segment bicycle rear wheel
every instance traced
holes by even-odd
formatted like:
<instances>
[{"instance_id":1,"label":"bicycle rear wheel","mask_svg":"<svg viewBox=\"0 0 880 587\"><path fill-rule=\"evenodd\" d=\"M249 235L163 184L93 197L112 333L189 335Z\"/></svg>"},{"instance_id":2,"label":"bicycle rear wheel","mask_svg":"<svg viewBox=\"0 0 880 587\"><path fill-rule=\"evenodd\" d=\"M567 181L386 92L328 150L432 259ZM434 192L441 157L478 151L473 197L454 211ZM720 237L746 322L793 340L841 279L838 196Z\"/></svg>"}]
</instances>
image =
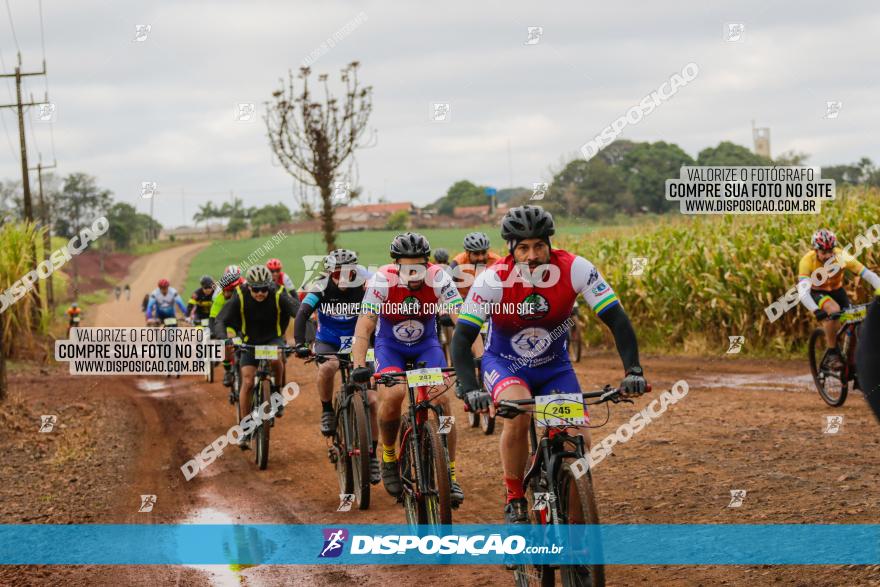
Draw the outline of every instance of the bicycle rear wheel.
<instances>
[{"instance_id":1,"label":"bicycle rear wheel","mask_svg":"<svg viewBox=\"0 0 880 587\"><path fill-rule=\"evenodd\" d=\"M368 439L368 423L364 399L360 391L354 391L351 397L348 411L350 419L351 443L349 451L351 455L351 465L353 481L353 490L361 510L369 509L370 501L370 447Z\"/></svg>"},{"instance_id":2,"label":"bicycle rear wheel","mask_svg":"<svg viewBox=\"0 0 880 587\"><path fill-rule=\"evenodd\" d=\"M437 424L431 418L423 423L420 433L420 454L422 466L422 474L426 476L427 491L420 501L420 505L424 510L424 516L426 523L431 525L452 524L451 489L451 482L446 448L442 443L437 428Z\"/></svg>"},{"instance_id":3,"label":"bicycle rear wheel","mask_svg":"<svg viewBox=\"0 0 880 587\"><path fill-rule=\"evenodd\" d=\"M265 470L268 465L270 421L262 421L255 431L256 441L255 460L260 470ZM264 379L254 388L254 408L257 409L270 397L270 383L268 379Z\"/></svg>"},{"instance_id":4,"label":"bicycle rear wheel","mask_svg":"<svg viewBox=\"0 0 880 587\"><path fill-rule=\"evenodd\" d=\"M571 467L573 460L563 461L556 474L556 486L558 494L559 524L582 524L599 525L599 519L590 472L577 477ZM600 587L605 585L604 565L563 565L559 567L563 587Z\"/></svg>"},{"instance_id":5,"label":"bicycle rear wheel","mask_svg":"<svg viewBox=\"0 0 880 587\"><path fill-rule=\"evenodd\" d=\"M827 367L824 360L828 347L823 328L817 328L811 334L808 353L811 373L819 395L829 406L836 407L842 406L846 399L849 385L839 371L835 371Z\"/></svg>"}]
</instances>

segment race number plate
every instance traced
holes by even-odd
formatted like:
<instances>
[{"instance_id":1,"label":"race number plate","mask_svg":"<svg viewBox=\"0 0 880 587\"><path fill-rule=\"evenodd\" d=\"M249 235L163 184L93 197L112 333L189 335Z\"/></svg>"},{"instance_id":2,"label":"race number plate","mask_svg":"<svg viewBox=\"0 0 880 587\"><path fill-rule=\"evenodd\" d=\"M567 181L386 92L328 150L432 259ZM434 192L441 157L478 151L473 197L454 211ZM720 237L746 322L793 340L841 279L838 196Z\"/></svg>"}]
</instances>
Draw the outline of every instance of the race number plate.
<instances>
[{"instance_id":1,"label":"race number plate","mask_svg":"<svg viewBox=\"0 0 880 587\"><path fill-rule=\"evenodd\" d=\"M586 423L583 400L581 394L550 394L552 395L539 396L535 398L536 404L536 420L538 425L547 427L548 426L582 425Z\"/></svg>"},{"instance_id":2,"label":"race number plate","mask_svg":"<svg viewBox=\"0 0 880 587\"><path fill-rule=\"evenodd\" d=\"M260 345L256 345L255 348L255 359L266 359L273 360L277 358L277 347L269 345L268 346Z\"/></svg>"},{"instance_id":3,"label":"race number plate","mask_svg":"<svg viewBox=\"0 0 880 587\"><path fill-rule=\"evenodd\" d=\"M374 348L369 348L366 354L366 362L375 362L375 355Z\"/></svg>"},{"instance_id":4,"label":"race number plate","mask_svg":"<svg viewBox=\"0 0 880 587\"><path fill-rule=\"evenodd\" d=\"M78 317L73 317L72 320L73 323L76 324L80 323L80 318Z\"/></svg>"},{"instance_id":5,"label":"race number plate","mask_svg":"<svg viewBox=\"0 0 880 587\"><path fill-rule=\"evenodd\" d=\"M236 345L241 345L243 342L241 338L239 337L235 337L231 339L231 342Z\"/></svg>"},{"instance_id":6,"label":"race number plate","mask_svg":"<svg viewBox=\"0 0 880 587\"><path fill-rule=\"evenodd\" d=\"M423 369L419 369L407 371L407 382L409 387L430 386L439 385L443 383L443 376L441 368L425 368Z\"/></svg>"},{"instance_id":7,"label":"race number plate","mask_svg":"<svg viewBox=\"0 0 880 587\"><path fill-rule=\"evenodd\" d=\"M200 325L204 327L210 326L209 325L209 319L203 319L200 321Z\"/></svg>"},{"instance_id":8,"label":"race number plate","mask_svg":"<svg viewBox=\"0 0 880 587\"><path fill-rule=\"evenodd\" d=\"M167 326L176 326L177 324L177 319L175 318L165 318L162 322Z\"/></svg>"},{"instance_id":9,"label":"race number plate","mask_svg":"<svg viewBox=\"0 0 880 587\"><path fill-rule=\"evenodd\" d=\"M482 326L481 327L480 332L485 334L486 333L488 332L488 322L484 322Z\"/></svg>"},{"instance_id":10,"label":"race number plate","mask_svg":"<svg viewBox=\"0 0 880 587\"><path fill-rule=\"evenodd\" d=\"M340 336L340 347L337 353L351 353L352 348L353 344L353 336Z\"/></svg>"}]
</instances>

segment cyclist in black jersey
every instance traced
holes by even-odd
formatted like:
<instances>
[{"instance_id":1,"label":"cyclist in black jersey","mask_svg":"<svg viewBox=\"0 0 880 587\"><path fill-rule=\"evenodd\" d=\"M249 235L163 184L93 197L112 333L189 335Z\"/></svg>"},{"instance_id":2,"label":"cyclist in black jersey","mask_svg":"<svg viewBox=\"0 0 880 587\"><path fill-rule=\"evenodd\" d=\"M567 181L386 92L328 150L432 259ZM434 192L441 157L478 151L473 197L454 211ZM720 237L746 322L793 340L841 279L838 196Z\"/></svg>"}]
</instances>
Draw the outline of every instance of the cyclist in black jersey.
<instances>
[{"instance_id":1,"label":"cyclist in black jersey","mask_svg":"<svg viewBox=\"0 0 880 587\"><path fill-rule=\"evenodd\" d=\"M263 266L254 266L247 271L247 283L238 286L230 300L225 304L215 320L212 335L218 339L227 339L226 328L229 327L239 334L245 343L251 345L281 345L285 343L283 336L291 317L295 317L301 302L275 286L270 271ZM240 356L241 378L241 405L250 407L252 388L254 383L257 361L253 349L242 349ZM284 385L284 365L282 360L272 360L277 388ZM243 438L240 447L247 448L247 440ZM279 406L276 417L282 416L282 410Z\"/></svg>"},{"instance_id":2,"label":"cyclist in black jersey","mask_svg":"<svg viewBox=\"0 0 880 587\"><path fill-rule=\"evenodd\" d=\"M188 303L186 310L186 315L195 323L200 320L209 318L214 295L214 281L209 275L203 275L200 280L200 287L194 291Z\"/></svg>"}]
</instances>

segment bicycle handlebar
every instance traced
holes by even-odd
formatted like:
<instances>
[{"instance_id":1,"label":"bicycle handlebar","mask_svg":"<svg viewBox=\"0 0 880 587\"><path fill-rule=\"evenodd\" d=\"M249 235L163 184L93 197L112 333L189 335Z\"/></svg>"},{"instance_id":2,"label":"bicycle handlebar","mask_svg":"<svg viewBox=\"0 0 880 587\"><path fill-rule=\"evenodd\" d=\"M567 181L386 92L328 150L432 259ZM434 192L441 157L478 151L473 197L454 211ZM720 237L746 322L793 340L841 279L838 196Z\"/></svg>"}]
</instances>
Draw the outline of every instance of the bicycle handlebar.
<instances>
[{"instance_id":1,"label":"bicycle handlebar","mask_svg":"<svg viewBox=\"0 0 880 587\"><path fill-rule=\"evenodd\" d=\"M342 353L340 352L335 352L331 353L313 353L303 361L306 363L316 362L320 364L325 362L333 358L337 358L342 363L352 363L349 352Z\"/></svg>"},{"instance_id":2,"label":"bicycle handlebar","mask_svg":"<svg viewBox=\"0 0 880 587\"><path fill-rule=\"evenodd\" d=\"M379 383L389 386L397 384L401 378L405 379L408 371L400 371L396 372L375 373L372 377ZM455 373L455 367L446 367L440 369L443 374Z\"/></svg>"},{"instance_id":3,"label":"bicycle handlebar","mask_svg":"<svg viewBox=\"0 0 880 587\"><path fill-rule=\"evenodd\" d=\"M531 413L521 408L525 406L535 405L536 401L534 397L533 398L514 400L500 400L496 406L496 416L506 418L513 418L523 413ZM617 388L607 385L602 390L591 392L584 392L581 394L584 399L591 399L598 398L599 400L588 405L595 405L610 401L614 403L624 402L633 404L632 399L621 397L622 388ZM652 388L650 384L647 384L645 393L651 392Z\"/></svg>"}]
</instances>

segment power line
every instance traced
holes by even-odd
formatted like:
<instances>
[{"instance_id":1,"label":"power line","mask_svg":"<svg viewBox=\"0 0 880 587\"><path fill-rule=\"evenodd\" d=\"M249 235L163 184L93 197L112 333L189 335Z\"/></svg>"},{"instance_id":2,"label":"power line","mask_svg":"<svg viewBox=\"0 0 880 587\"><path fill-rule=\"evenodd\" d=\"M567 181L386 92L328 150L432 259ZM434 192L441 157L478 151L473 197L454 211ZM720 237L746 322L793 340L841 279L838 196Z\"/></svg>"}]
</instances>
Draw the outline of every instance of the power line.
<instances>
[{"instance_id":1,"label":"power line","mask_svg":"<svg viewBox=\"0 0 880 587\"><path fill-rule=\"evenodd\" d=\"M9 0L6 0L6 5L9 22L13 37L17 50L20 54L20 48L15 30L13 19L9 2Z\"/></svg>"},{"instance_id":2,"label":"power line","mask_svg":"<svg viewBox=\"0 0 880 587\"><path fill-rule=\"evenodd\" d=\"M45 62L46 58L45 41L42 5L42 0L38 0L38 5L40 24L41 45L42 47L43 61ZM46 81L46 88L48 92L48 81Z\"/></svg>"}]
</instances>

